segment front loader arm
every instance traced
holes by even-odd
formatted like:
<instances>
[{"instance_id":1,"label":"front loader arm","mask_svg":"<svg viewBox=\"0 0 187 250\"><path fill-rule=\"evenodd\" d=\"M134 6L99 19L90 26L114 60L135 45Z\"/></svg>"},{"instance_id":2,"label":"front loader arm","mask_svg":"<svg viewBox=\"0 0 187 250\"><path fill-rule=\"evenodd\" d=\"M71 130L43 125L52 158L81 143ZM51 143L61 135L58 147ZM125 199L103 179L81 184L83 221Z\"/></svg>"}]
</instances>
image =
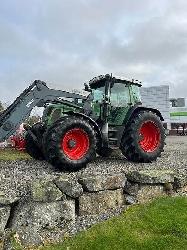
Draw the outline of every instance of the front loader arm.
<instances>
[{"instance_id":1,"label":"front loader arm","mask_svg":"<svg viewBox=\"0 0 187 250\"><path fill-rule=\"evenodd\" d=\"M47 87L45 82L39 80L35 80L28 88L24 90L22 94L0 115L0 141L3 141L9 138L9 136L13 134L20 125L22 123L23 123L26 118L28 118L31 112L34 107L42 107L47 103L57 100L62 97L63 98L85 99L88 97L77 94L64 91L51 89ZM69 103L70 106L72 102L65 101L63 102ZM63 101L62 99L61 102Z\"/></svg>"}]
</instances>

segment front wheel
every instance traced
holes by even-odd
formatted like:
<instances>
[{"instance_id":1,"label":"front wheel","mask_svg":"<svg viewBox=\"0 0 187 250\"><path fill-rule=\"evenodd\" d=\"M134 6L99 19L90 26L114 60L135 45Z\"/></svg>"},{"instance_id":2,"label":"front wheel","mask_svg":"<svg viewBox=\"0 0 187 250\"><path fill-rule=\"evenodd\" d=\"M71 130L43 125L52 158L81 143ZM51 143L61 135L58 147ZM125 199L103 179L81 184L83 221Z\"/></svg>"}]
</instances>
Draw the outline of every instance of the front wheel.
<instances>
[{"instance_id":1,"label":"front wheel","mask_svg":"<svg viewBox=\"0 0 187 250\"><path fill-rule=\"evenodd\" d=\"M31 131L36 137L38 141L38 143L35 142L33 138L28 131L26 134L25 137L25 144L26 152L33 158L37 160L42 160L46 159L44 157L43 151L41 145L41 141L45 130L43 124L39 122L35 124L30 128Z\"/></svg>"},{"instance_id":2,"label":"front wheel","mask_svg":"<svg viewBox=\"0 0 187 250\"><path fill-rule=\"evenodd\" d=\"M85 167L87 163L94 159L95 155L95 148L96 142L95 133L93 129L88 122L83 119L75 117L69 116L62 121L56 122L46 133L44 139L44 144L45 152L46 156L50 163L58 168L58 169L71 171L78 170L83 167Z\"/></svg>"},{"instance_id":3,"label":"front wheel","mask_svg":"<svg viewBox=\"0 0 187 250\"><path fill-rule=\"evenodd\" d=\"M165 133L163 125L159 117L155 114L151 112L147 111L142 112L138 113L137 116L131 119L126 129L122 138L121 145L121 150L125 157L129 160L136 162L151 162L157 159L157 157L160 157L164 147L165 141Z\"/></svg>"}]
</instances>

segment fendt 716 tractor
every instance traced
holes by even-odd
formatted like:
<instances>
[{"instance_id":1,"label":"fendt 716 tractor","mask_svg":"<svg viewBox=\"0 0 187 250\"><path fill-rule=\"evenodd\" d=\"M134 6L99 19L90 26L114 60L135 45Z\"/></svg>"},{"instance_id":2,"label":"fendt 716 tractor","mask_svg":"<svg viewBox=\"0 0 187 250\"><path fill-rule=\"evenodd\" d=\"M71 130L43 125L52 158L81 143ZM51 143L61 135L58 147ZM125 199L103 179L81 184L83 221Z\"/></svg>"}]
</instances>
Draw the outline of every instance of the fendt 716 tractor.
<instances>
[{"instance_id":1,"label":"fendt 716 tractor","mask_svg":"<svg viewBox=\"0 0 187 250\"><path fill-rule=\"evenodd\" d=\"M71 171L80 169L95 158L97 154L101 156L106 157L110 155L113 149L119 148L123 154L128 160L136 162L151 162L155 160L160 156L164 148L165 134L162 122L164 120L161 114L158 110L142 106L139 89L142 85L134 81L125 80L113 77L109 74L91 79L88 84L85 84L85 90L88 94L86 96L74 93L70 93L65 91L49 89L44 82L37 80L24 91L0 116L0 141L6 140L29 115L34 106L45 107L42 122L34 124L32 127L25 126L27 132L25 137L26 143L26 151L34 158L40 160L47 160L53 165L61 169Z\"/></svg>"}]
</instances>

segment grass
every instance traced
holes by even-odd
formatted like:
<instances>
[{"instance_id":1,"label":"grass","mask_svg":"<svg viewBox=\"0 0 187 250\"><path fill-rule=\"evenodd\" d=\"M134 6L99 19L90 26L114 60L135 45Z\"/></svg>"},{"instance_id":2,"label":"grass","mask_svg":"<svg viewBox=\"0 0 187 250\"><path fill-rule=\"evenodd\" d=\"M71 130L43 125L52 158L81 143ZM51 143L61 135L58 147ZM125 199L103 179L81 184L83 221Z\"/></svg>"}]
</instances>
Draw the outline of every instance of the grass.
<instances>
[{"instance_id":1,"label":"grass","mask_svg":"<svg viewBox=\"0 0 187 250\"><path fill-rule=\"evenodd\" d=\"M143 249L152 250L176 250L178 249L183 250L187 249L187 198L181 197L172 198L171 196L167 198L161 198L147 204L130 207L128 210L121 215L113 218L107 221L91 227L89 230L82 232L71 238L65 240L64 243L42 247L41 250L120 250L128 250L135 249L139 250Z\"/></svg>"},{"instance_id":2,"label":"grass","mask_svg":"<svg viewBox=\"0 0 187 250\"><path fill-rule=\"evenodd\" d=\"M28 153L23 152L13 149L0 149L0 161L7 161L22 160L27 160L32 158L27 154Z\"/></svg>"}]
</instances>

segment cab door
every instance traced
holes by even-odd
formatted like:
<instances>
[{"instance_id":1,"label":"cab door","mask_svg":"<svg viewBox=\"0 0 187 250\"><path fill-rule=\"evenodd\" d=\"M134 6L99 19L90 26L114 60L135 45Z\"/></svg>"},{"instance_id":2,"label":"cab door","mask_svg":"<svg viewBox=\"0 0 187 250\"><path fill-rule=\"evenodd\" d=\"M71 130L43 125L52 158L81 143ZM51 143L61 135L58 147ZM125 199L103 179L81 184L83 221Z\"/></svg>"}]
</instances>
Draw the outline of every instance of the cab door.
<instances>
[{"instance_id":1,"label":"cab door","mask_svg":"<svg viewBox=\"0 0 187 250\"><path fill-rule=\"evenodd\" d=\"M108 118L109 124L110 125L122 125L128 111L131 104L131 100L130 89L128 85L121 83L116 83L111 87L110 100L111 105L110 110L110 114Z\"/></svg>"}]
</instances>

